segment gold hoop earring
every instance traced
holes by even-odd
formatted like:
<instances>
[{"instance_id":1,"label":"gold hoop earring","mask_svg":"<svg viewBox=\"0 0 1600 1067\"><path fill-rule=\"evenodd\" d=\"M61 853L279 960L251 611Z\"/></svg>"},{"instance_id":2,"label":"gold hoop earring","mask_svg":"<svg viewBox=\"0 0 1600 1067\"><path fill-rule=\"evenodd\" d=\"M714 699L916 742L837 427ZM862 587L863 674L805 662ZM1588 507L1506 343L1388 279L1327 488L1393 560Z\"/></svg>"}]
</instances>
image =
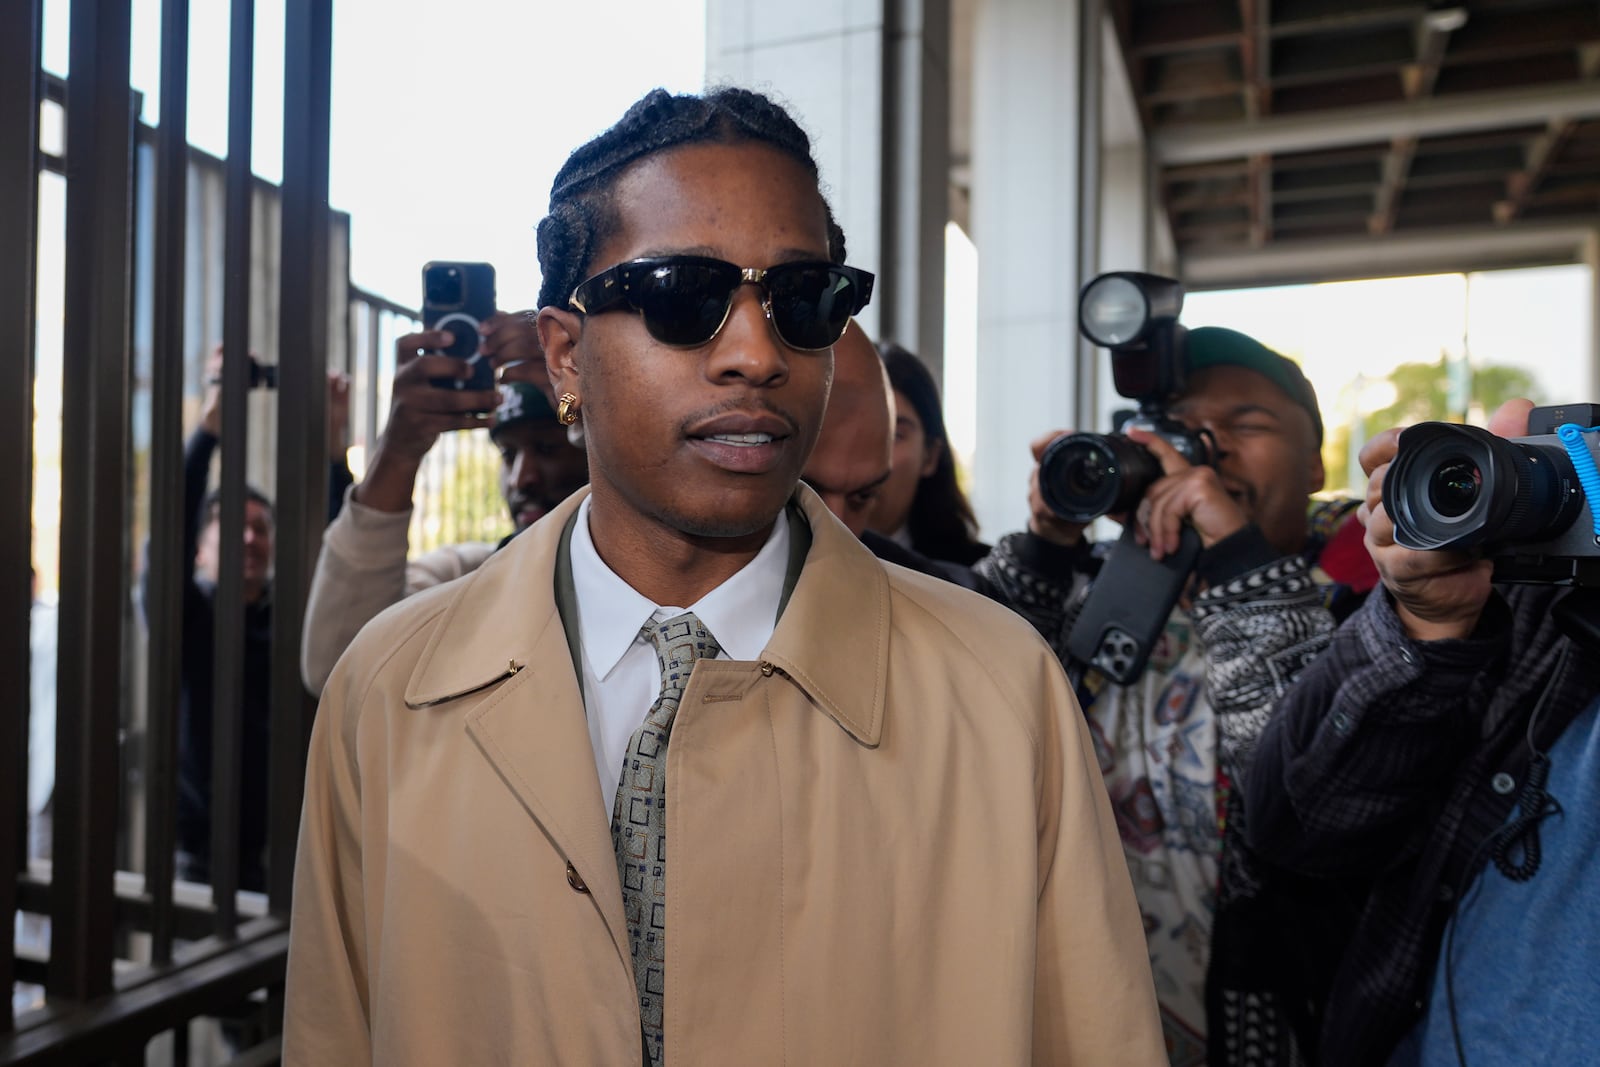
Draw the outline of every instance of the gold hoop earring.
<instances>
[{"instance_id":1,"label":"gold hoop earring","mask_svg":"<svg viewBox=\"0 0 1600 1067\"><path fill-rule=\"evenodd\" d=\"M579 398L573 393L564 393L558 398L557 409L558 422L564 426L570 426L578 420Z\"/></svg>"}]
</instances>

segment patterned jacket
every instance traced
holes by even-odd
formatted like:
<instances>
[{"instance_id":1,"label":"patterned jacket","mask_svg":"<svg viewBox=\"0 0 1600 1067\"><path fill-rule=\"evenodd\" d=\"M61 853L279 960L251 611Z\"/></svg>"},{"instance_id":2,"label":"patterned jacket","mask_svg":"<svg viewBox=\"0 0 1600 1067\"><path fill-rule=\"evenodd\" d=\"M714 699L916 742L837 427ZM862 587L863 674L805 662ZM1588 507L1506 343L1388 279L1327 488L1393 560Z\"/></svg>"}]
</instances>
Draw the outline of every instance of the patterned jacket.
<instances>
[{"instance_id":1,"label":"patterned jacket","mask_svg":"<svg viewBox=\"0 0 1600 1067\"><path fill-rule=\"evenodd\" d=\"M1302 554L1281 558L1252 526L1204 551L1196 569L1202 591L1188 608L1175 609L1142 677L1129 686L1115 686L1091 670L1080 691L1144 917L1171 1062L1175 1065L1206 1063L1208 1035L1227 1022L1207 1000L1207 976L1224 851L1223 834L1233 783L1243 778L1271 709L1301 670L1324 649L1336 624L1377 581L1353 515L1354 500L1311 502L1311 536ZM1012 534L976 567L1039 631L1067 664L1066 637L1093 582L1100 556L1088 544L1066 550L1026 534Z\"/></svg>"}]
</instances>

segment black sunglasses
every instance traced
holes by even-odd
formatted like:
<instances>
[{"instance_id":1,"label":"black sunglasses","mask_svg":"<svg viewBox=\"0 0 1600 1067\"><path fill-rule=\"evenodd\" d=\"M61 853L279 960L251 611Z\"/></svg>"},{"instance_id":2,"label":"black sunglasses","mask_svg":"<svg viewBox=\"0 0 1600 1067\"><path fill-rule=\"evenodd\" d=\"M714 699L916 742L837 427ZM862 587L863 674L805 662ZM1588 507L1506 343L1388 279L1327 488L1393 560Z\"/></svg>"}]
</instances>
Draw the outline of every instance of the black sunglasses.
<instances>
[{"instance_id":1,"label":"black sunglasses","mask_svg":"<svg viewBox=\"0 0 1600 1067\"><path fill-rule=\"evenodd\" d=\"M851 316L860 312L870 299L875 276L867 271L825 262L792 262L765 268L743 268L719 259L695 256L671 256L639 259L618 264L586 280L575 289L568 303L581 314L593 314L625 304L641 313L648 333L661 343L679 347L699 347L714 339L728 319L735 291L743 284L757 284L763 289L762 305L779 338L790 348L811 352L828 348L840 339Z\"/></svg>"}]
</instances>

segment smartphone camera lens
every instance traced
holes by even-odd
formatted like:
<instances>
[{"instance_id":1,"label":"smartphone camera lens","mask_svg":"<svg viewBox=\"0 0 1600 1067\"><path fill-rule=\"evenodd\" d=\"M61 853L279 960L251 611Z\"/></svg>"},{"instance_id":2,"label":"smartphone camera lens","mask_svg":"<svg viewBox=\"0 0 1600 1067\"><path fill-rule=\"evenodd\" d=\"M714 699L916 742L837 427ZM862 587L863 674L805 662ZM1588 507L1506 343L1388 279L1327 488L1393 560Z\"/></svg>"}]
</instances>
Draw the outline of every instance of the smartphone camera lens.
<instances>
[{"instance_id":1,"label":"smartphone camera lens","mask_svg":"<svg viewBox=\"0 0 1600 1067\"><path fill-rule=\"evenodd\" d=\"M459 269L453 266L427 272L426 297L429 304L438 307L450 307L459 306L463 303L464 291L463 277Z\"/></svg>"}]
</instances>

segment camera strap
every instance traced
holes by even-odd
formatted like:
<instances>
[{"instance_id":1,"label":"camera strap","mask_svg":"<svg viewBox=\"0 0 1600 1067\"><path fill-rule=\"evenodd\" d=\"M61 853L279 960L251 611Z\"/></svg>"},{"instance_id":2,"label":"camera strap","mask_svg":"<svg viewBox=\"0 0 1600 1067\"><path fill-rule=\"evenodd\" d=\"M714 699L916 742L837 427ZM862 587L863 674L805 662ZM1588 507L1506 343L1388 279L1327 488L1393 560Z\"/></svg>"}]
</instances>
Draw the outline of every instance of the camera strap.
<instances>
[{"instance_id":1,"label":"camera strap","mask_svg":"<svg viewBox=\"0 0 1600 1067\"><path fill-rule=\"evenodd\" d=\"M1566 450L1572 463L1585 496L1590 511L1594 535L1600 539L1600 472L1597 467L1593 452L1584 438L1585 433L1600 431L1600 426L1584 428L1572 423L1565 423L1557 427L1556 435Z\"/></svg>"}]
</instances>

